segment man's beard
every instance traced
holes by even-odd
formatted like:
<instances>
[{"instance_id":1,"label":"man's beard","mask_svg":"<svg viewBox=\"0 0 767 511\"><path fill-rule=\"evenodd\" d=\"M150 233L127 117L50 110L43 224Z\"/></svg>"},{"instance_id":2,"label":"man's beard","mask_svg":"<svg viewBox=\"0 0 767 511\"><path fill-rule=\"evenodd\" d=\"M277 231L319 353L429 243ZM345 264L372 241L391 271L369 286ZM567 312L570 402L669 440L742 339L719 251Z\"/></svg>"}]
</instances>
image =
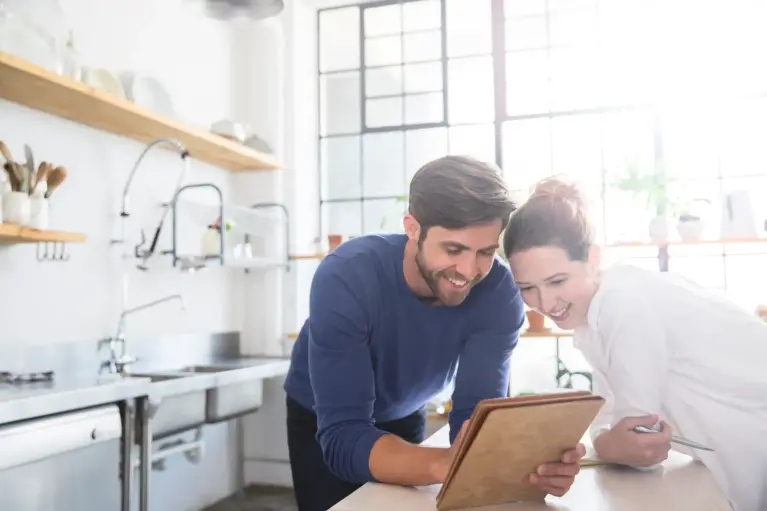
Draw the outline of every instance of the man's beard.
<instances>
[{"instance_id":1,"label":"man's beard","mask_svg":"<svg viewBox=\"0 0 767 511\"><path fill-rule=\"evenodd\" d=\"M422 251L420 247L415 256L416 267L434 296L430 297L420 297L422 301L440 302L448 306L452 306L459 305L468 294L468 292L475 284L481 280L481 277L477 276L468 283L466 292L458 303L450 303L444 299L445 297L441 296L439 286L440 280L444 275L444 271L431 271L426 265L423 259Z\"/></svg>"},{"instance_id":2,"label":"man's beard","mask_svg":"<svg viewBox=\"0 0 767 511\"><path fill-rule=\"evenodd\" d=\"M416 267L418 268L419 272L434 296L430 297L421 297L426 300L439 300L439 279L440 277L438 272L433 272L427 268L423 261L422 252L419 248L415 256Z\"/></svg>"}]
</instances>

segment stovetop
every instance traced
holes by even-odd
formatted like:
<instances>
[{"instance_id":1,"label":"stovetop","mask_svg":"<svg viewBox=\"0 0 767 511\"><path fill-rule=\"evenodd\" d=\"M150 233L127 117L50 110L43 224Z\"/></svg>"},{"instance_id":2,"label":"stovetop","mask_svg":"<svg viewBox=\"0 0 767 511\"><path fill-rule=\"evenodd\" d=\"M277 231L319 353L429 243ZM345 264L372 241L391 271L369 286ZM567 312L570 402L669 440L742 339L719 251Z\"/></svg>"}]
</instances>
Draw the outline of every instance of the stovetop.
<instances>
[{"instance_id":1,"label":"stovetop","mask_svg":"<svg viewBox=\"0 0 767 511\"><path fill-rule=\"evenodd\" d=\"M54 371L22 372L18 372L0 371L0 383L13 384L35 383L44 382L52 382L54 378Z\"/></svg>"}]
</instances>

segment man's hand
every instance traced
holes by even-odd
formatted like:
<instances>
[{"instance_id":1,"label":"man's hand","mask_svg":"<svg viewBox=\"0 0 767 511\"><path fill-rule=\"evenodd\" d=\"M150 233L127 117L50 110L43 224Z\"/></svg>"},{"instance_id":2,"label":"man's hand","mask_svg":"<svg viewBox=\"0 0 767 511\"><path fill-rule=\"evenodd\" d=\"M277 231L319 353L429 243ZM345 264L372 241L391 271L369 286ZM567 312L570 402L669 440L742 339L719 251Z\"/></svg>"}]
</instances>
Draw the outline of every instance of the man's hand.
<instances>
[{"instance_id":1,"label":"man's hand","mask_svg":"<svg viewBox=\"0 0 767 511\"><path fill-rule=\"evenodd\" d=\"M660 431L656 433L638 433L633 430L634 427L641 426L652 428L658 423L658 415L649 415L638 417L626 417L620 420L615 426L599 435L594 442L594 446L600 458L608 462L623 464L638 467L648 467L664 461L667 457L670 449L671 428L667 423L660 421Z\"/></svg>"},{"instance_id":2,"label":"man's hand","mask_svg":"<svg viewBox=\"0 0 767 511\"><path fill-rule=\"evenodd\" d=\"M467 419L462 425L460 430L449 449L443 449L443 453L432 468L432 472L435 479L440 483L444 483L450 468L453 459L457 453L460 446L465 436L469 422Z\"/></svg>"},{"instance_id":3,"label":"man's hand","mask_svg":"<svg viewBox=\"0 0 767 511\"><path fill-rule=\"evenodd\" d=\"M529 479L530 483L536 486L548 494L560 497L567 493L574 481L575 476L580 472L580 460L585 454L585 448L583 444L579 444L576 448L564 452L562 457L561 462L547 463L539 466L537 472L530 475Z\"/></svg>"}]
</instances>

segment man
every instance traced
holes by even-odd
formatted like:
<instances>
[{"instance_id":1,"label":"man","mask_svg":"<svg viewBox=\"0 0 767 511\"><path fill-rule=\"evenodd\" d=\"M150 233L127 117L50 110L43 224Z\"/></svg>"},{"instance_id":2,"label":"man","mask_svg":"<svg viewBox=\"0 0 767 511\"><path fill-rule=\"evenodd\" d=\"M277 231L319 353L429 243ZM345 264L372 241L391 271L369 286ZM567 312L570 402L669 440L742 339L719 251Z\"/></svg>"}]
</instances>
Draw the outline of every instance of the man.
<instances>
[{"instance_id":1,"label":"man","mask_svg":"<svg viewBox=\"0 0 767 511\"><path fill-rule=\"evenodd\" d=\"M314 275L310 293L310 313L296 341L286 382L288 440L294 489L300 511L326 511L367 481L413 486L444 483L463 425L480 399L503 397L508 395L509 359L524 320L523 304L509 269L496 254L500 236L514 207L498 168L466 157L447 156L425 164L412 178L409 195L409 212L403 219L406 235L366 235L343 243L324 259ZM417 445L424 439L425 403L454 379L453 408L449 416L451 448L430 448ZM584 453L581 446L564 454L562 463L547 464L529 480L550 494L562 495L569 489Z\"/></svg>"}]
</instances>

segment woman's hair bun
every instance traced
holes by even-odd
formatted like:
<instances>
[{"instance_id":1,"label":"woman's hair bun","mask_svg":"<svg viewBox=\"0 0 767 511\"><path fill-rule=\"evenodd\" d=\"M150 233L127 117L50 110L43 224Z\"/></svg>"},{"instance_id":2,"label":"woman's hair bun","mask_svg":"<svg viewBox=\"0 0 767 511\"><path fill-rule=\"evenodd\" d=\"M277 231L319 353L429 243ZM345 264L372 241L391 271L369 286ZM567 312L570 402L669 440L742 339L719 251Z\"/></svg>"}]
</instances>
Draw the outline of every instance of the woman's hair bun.
<instances>
[{"instance_id":1,"label":"woman's hair bun","mask_svg":"<svg viewBox=\"0 0 767 511\"><path fill-rule=\"evenodd\" d=\"M585 207L586 202L578 186L574 183L560 177L548 177L540 181L535 184L529 200L538 199L545 199L566 201L577 207L581 208Z\"/></svg>"}]
</instances>

